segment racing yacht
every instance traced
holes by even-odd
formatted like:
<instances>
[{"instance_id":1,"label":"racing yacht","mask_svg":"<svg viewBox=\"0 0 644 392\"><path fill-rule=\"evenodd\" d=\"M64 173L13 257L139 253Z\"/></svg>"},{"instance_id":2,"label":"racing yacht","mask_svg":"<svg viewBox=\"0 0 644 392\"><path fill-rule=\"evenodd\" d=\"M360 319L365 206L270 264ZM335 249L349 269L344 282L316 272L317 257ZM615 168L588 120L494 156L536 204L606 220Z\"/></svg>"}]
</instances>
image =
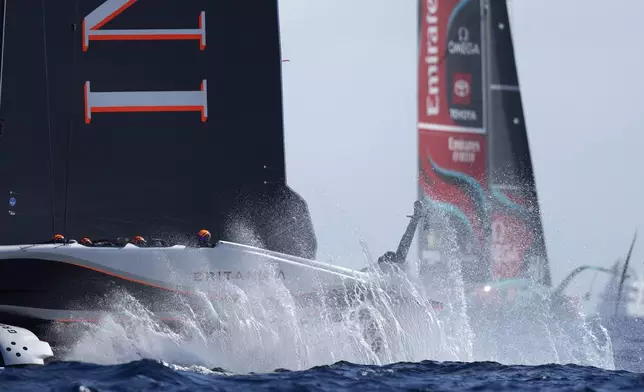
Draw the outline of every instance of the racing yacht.
<instances>
[{"instance_id":1,"label":"racing yacht","mask_svg":"<svg viewBox=\"0 0 644 392\"><path fill-rule=\"evenodd\" d=\"M7 209L0 216L0 321L29 340L44 338L55 347L63 339L50 325L93 322L110 309L109 292L124 288L162 320L175 320L182 307L204 295L216 301L216 291L229 282L244 288L272 278L282 282L296 298L317 290L365 281L366 273L315 261L317 243L306 202L286 184L281 83L281 60L277 0L232 1L122 0L86 0L71 2L31 2L3 0L2 5L2 40L0 78L0 182ZM207 228L215 246L197 246L197 231ZM4 357L17 342L0 334L0 346ZM7 362L27 361L27 354L12 353Z\"/></svg>"},{"instance_id":2,"label":"racing yacht","mask_svg":"<svg viewBox=\"0 0 644 392\"><path fill-rule=\"evenodd\" d=\"M459 264L465 286L475 290L496 281L521 278L551 288L551 281L535 179L522 102L507 5L505 1L478 0L439 3L419 1L418 116L419 199L432 211L421 225L418 244L422 267L432 279L452 264Z\"/></svg>"}]
</instances>

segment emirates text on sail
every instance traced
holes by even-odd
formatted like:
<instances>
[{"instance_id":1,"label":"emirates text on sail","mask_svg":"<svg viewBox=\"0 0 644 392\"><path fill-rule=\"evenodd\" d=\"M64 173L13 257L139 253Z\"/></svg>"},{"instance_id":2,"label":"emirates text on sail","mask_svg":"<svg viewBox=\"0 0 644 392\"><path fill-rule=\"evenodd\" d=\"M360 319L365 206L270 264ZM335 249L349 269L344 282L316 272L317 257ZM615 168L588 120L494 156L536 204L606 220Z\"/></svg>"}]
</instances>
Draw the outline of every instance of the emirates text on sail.
<instances>
[{"instance_id":1,"label":"emirates text on sail","mask_svg":"<svg viewBox=\"0 0 644 392\"><path fill-rule=\"evenodd\" d=\"M438 47L439 39L438 19L437 15L438 11L438 0L426 0L426 47L426 54L424 60L427 67L427 83L428 90L426 100L426 115L433 116L440 114L439 89L439 51Z\"/></svg>"},{"instance_id":2,"label":"emirates text on sail","mask_svg":"<svg viewBox=\"0 0 644 392\"><path fill-rule=\"evenodd\" d=\"M476 158L476 153L481 152L481 147L479 142L474 140L468 140L452 137L448 138L448 147L450 151L452 151L452 162L473 163Z\"/></svg>"}]
</instances>

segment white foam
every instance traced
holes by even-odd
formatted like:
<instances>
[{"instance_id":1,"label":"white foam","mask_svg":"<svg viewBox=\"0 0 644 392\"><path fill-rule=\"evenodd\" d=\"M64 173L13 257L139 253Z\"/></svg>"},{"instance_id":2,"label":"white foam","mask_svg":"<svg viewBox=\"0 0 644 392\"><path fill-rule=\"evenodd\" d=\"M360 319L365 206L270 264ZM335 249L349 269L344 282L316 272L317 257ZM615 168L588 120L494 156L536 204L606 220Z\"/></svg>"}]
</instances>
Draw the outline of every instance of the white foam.
<instances>
[{"instance_id":1,"label":"white foam","mask_svg":"<svg viewBox=\"0 0 644 392\"><path fill-rule=\"evenodd\" d=\"M346 287L339 292L327 292L320 284L314 296L305 300L293 297L280 280L263 281L243 290L230 281L216 281L210 289L215 301L202 294L202 303L198 309L186 305L184 331L174 331L158 320L128 293L116 292L110 300L121 315L118 320L107 316L85 334L70 351L64 359L106 364L122 363L144 358L160 360L185 369L221 368L234 372L267 372L279 368L299 370L342 360L362 364L385 364L403 361L415 362L428 359L442 361L497 361L503 363L535 364L546 363L576 363L613 369L610 340L597 334L585 321L581 311L569 320L561 320L541 309L535 318L536 306L522 314L502 315L500 320L469 320L460 269L453 267L448 272L448 284L441 288L429 287L410 262L406 272L394 268L386 274L374 267L370 272L367 285L358 290L354 287ZM438 296L447 301L445 310L437 313L429 303ZM363 245L365 257L370 258L368 248Z\"/></svg>"}]
</instances>

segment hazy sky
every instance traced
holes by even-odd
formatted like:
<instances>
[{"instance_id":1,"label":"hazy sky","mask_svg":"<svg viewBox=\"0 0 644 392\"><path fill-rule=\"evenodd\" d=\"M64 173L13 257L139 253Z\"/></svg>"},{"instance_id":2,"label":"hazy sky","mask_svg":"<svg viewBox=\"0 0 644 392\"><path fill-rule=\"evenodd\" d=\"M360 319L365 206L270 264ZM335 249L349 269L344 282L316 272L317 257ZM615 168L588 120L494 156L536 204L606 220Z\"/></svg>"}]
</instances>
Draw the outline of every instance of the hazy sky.
<instances>
[{"instance_id":1,"label":"hazy sky","mask_svg":"<svg viewBox=\"0 0 644 392\"><path fill-rule=\"evenodd\" d=\"M365 265L357 238L362 234L374 256L396 247L417 194L416 101L417 61L417 4L415 0L280 0L283 57L291 60L283 68L288 183L308 201L319 240L318 258L354 268ZM521 88L552 273L555 285L574 267L581 264L611 265L616 258L625 255L635 228L644 229L644 181L640 159L644 154L643 120L644 62L640 39L644 39L644 0L511 0L511 19ZM636 246L632 262L643 272L644 232L641 244Z\"/></svg>"}]
</instances>

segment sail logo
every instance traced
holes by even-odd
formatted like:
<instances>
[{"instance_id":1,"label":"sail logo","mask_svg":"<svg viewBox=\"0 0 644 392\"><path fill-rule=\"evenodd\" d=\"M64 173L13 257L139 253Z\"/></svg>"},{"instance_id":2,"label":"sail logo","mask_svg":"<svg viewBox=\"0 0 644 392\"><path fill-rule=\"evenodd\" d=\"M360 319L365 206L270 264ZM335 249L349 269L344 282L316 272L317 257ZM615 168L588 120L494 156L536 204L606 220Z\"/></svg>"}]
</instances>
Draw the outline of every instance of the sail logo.
<instances>
[{"instance_id":1,"label":"sail logo","mask_svg":"<svg viewBox=\"0 0 644 392\"><path fill-rule=\"evenodd\" d=\"M468 73L453 73L452 102L455 105L469 106L471 104L472 86L472 75ZM478 116L476 110L470 109L450 108L449 110L451 119L455 121L478 121Z\"/></svg>"},{"instance_id":2,"label":"sail logo","mask_svg":"<svg viewBox=\"0 0 644 392\"><path fill-rule=\"evenodd\" d=\"M469 106L471 104L472 88L472 75L468 73L455 73L453 76L452 99L452 103L455 105ZM451 119L455 121L478 121L478 116L476 110L470 109L450 108L449 110Z\"/></svg>"},{"instance_id":3,"label":"sail logo","mask_svg":"<svg viewBox=\"0 0 644 392\"><path fill-rule=\"evenodd\" d=\"M458 41L456 42L451 39L448 43L448 50L449 54L454 55L480 55L480 48L478 44L470 41L470 32L468 28L464 27L459 27L457 34Z\"/></svg>"},{"instance_id":4,"label":"sail logo","mask_svg":"<svg viewBox=\"0 0 644 392\"><path fill-rule=\"evenodd\" d=\"M84 102L85 124L91 123L93 113L157 112L200 112L202 122L206 122L208 116L207 93L207 80L195 80L195 87L200 82L198 89L190 91L92 91L90 81L86 81L84 85ZM82 26L82 51L87 53L91 41L126 41L149 40L159 41L178 40L199 41L199 50L203 51L206 47L206 32L205 11L201 11L195 18L196 29L102 29L103 26L113 20L139 0L106 0L83 19Z\"/></svg>"},{"instance_id":5,"label":"sail logo","mask_svg":"<svg viewBox=\"0 0 644 392\"><path fill-rule=\"evenodd\" d=\"M451 108L449 110L451 119L457 121L478 121L478 116L476 110L467 109L463 109Z\"/></svg>"},{"instance_id":6,"label":"sail logo","mask_svg":"<svg viewBox=\"0 0 644 392\"><path fill-rule=\"evenodd\" d=\"M479 141L462 139L463 138L449 137L448 142L448 147L452 154L452 161L458 163L471 163L475 162L477 153L481 152L481 146Z\"/></svg>"},{"instance_id":7,"label":"sail logo","mask_svg":"<svg viewBox=\"0 0 644 392\"><path fill-rule=\"evenodd\" d=\"M524 262L524 258L532 243L533 239L532 234L527 227L515 218L504 214L494 214L492 218L491 229L491 251L492 271L494 279L503 278L513 278L519 276L525 266Z\"/></svg>"},{"instance_id":8,"label":"sail logo","mask_svg":"<svg viewBox=\"0 0 644 392\"><path fill-rule=\"evenodd\" d=\"M453 86L452 103L460 105L470 105L471 101L471 84L472 78L471 74L465 73L455 73L453 79L454 81Z\"/></svg>"},{"instance_id":9,"label":"sail logo","mask_svg":"<svg viewBox=\"0 0 644 392\"><path fill-rule=\"evenodd\" d=\"M440 90L439 86L440 82L439 75L439 47L438 10L438 0L426 0L425 21L426 27L425 36L426 44L424 62L426 66L427 93L425 99L425 112L427 116L437 116L440 112Z\"/></svg>"},{"instance_id":10,"label":"sail logo","mask_svg":"<svg viewBox=\"0 0 644 392\"><path fill-rule=\"evenodd\" d=\"M495 277L500 277L504 278L513 277L517 275L519 271L519 267L520 259L519 250L516 245L510 241L508 233L508 228L504 222L496 218L492 224L492 243L491 256L493 263L493 272Z\"/></svg>"}]
</instances>

